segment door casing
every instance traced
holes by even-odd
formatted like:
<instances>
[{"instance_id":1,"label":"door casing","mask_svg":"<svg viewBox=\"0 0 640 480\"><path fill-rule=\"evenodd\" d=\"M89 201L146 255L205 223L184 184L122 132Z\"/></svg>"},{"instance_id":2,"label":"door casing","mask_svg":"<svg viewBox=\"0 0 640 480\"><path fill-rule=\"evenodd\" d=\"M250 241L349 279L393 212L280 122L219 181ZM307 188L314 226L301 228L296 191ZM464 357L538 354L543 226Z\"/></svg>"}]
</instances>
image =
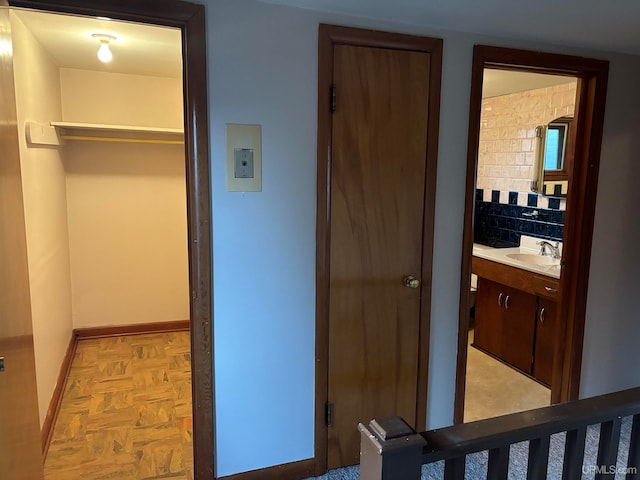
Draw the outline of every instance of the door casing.
<instances>
[{"instance_id":1,"label":"door casing","mask_svg":"<svg viewBox=\"0 0 640 480\"><path fill-rule=\"evenodd\" d=\"M183 64L184 129L187 190L187 207L190 308L194 466L194 479L201 480L215 478L215 434L213 376L213 338L211 236L211 212L207 83L206 28L205 6L176 0L0 0L0 5L76 15L105 16L113 19L180 28L182 32Z\"/></svg>"},{"instance_id":2,"label":"door casing","mask_svg":"<svg viewBox=\"0 0 640 480\"><path fill-rule=\"evenodd\" d=\"M431 291L432 283L432 261L435 196L442 60L442 40L430 38L321 24L319 28L318 85L318 98L317 217L316 250L316 364L315 423L315 471L317 476L327 472L327 428L325 415L328 398L329 307L330 231L331 141L332 122L330 108L333 71L333 51L335 45L346 45L387 48L425 52L430 54L429 91L425 192L424 204L422 281L421 286L420 352L418 362L418 392L416 400L417 424L426 426L426 419Z\"/></svg>"},{"instance_id":3,"label":"door casing","mask_svg":"<svg viewBox=\"0 0 640 480\"><path fill-rule=\"evenodd\" d=\"M454 417L455 423L463 423L469 318L469 301L473 236L474 206L482 95L483 68L497 68L551 74L571 75L578 78L578 100L575 113L576 133L574 164L568 190L564 242L566 246L560 288L557 338L554 352L551 403L567 402L578 399L581 368L589 269L605 106L609 62L590 58L487 46L475 45L473 57L470 105L464 226L460 291L458 348Z\"/></svg>"}]
</instances>

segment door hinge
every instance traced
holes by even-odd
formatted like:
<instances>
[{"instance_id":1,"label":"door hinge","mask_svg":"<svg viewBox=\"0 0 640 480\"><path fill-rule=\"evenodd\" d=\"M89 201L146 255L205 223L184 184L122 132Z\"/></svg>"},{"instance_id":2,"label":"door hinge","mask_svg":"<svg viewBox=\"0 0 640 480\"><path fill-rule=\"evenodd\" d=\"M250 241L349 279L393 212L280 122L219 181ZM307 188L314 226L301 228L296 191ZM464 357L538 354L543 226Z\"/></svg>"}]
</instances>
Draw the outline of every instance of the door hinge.
<instances>
[{"instance_id":1,"label":"door hinge","mask_svg":"<svg viewBox=\"0 0 640 480\"><path fill-rule=\"evenodd\" d=\"M333 404L327 401L326 406L326 425L331 428L332 424L333 408Z\"/></svg>"},{"instance_id":2,"label":"door hinge","mask_svg":"<svg viewBox=\"0 0 640 480\"><path fill-rule=\"evenodd\" d=\"M336 85L332 83L330 91L330 111L335 113L336 109Z\"/></svg>"}]
</instances>

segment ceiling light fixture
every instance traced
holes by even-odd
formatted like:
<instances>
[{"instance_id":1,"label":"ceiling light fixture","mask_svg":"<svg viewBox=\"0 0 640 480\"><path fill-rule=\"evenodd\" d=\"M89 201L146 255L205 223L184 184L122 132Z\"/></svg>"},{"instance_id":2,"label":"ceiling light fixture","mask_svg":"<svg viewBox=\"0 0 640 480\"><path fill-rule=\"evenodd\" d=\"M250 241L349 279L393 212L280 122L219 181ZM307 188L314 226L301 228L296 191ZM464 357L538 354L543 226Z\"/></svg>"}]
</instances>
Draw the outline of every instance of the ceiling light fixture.
<instances>
[{"instance_id":1,"label":"ceiling light fixture","mask_svg":"<svg viewBox=\"0 0 640 480\"><path fill-rule=\"evenodd\" d=\"M97 55L98 59L103 63L107 63L111 61L113 57L112 53L109 47L109 42L116 40L116 36L105 34L95 33L91 36L99 41L100 45Z\"/></svg>"}]
</instances>

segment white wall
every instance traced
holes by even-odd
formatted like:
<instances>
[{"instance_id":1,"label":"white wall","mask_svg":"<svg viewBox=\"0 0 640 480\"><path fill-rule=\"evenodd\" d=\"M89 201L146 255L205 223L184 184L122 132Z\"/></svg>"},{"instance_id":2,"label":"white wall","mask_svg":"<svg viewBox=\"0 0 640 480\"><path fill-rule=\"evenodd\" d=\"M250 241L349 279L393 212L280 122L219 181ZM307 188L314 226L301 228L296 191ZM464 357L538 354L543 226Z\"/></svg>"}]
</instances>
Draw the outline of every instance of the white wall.
<instances>
[{"instance_id":1,"label":"white wall","mask_svg":"<svg viewBox=\"0 0 640 480\"><path fill-rule=\"evenodd\" d=\"M67 180L69 231L73 293L73 328L160 322L189 319L188 260L187 247L186 192L183 145L128 144L85 142L69 142L63 151Z\"/></svg>"},{"instance_id":2,"label":"white wall","mask_svg":"<svg viewBox=\"0 0 640 480\"><path fill-rule=\"evenodd\" d=\"M16 15L11 11L14 50L14 69L24 201L33 327L40 420L41 425L46 415L62 361L71 338L72 327L71 316L71 294L67 224L65 173L58 148L31 147L26 144L24 121L36 121L42 123L61 119L60 83L57 68L49 56Z\"/></svg>"},{"instance_id":3,"label":"white wall","mask_svg":"<svg viewBox=\"0 0 640 480\"><path fill-rule=\"evenodd\" d=\"M313 436L315 292L315 210L317 95L317 25L322 22L389 30L444 38L444 50L437 187L431 323L428 428L450 425L453 416L461 252L464 206L469 98L473 44L535 49L609 59L612 63L593 254L582 382L583 396L640 384L639 374L629 367L640 362L640 351L634 343L640 324L632 296L640 289L639 277L632 266L638 265L638 232L633 220L639 200L630 183L640 176L640 164L633 161L640 148L637 137L640 93L629 73L638 73L640 58L592 52L550 45L409 26L268 5L249 0L211 0L207 2L212 163L214 256L214 284L217 462L218 476L313 457ZM263 127L263 193L226 193L224 182L224 123L261 123ZM246 440L258 432L264 433L264 442L248 456ZM605 332L611 346L602 351L594 348Z\"/></svg>"},{"instance_id":4,"label":"white wall","mask_svg":"<svg viewBox=\"0 0 640 480\"><path fill-rule=\"evenodd\" d=\"M62 151L66 172L73 311L73 328L146 323L189 319L188 267L184 146L150 144L67 141ZM62 68L60 72L63 121L182 128L182 85L180 79L118 74Z\"/></svg>"},{"instance_id":5,"label":"white wall","mask_svg":"<svg viewBox=\"0 0 640 480\"><path fill-rule=\"evenodd\" d=\"M71 122L113 124L173 128L183 129L182 79L135 75L65 68L60 68L60 77L62 104L62 114L64 121Z\"/></svg>"}]
</instances>

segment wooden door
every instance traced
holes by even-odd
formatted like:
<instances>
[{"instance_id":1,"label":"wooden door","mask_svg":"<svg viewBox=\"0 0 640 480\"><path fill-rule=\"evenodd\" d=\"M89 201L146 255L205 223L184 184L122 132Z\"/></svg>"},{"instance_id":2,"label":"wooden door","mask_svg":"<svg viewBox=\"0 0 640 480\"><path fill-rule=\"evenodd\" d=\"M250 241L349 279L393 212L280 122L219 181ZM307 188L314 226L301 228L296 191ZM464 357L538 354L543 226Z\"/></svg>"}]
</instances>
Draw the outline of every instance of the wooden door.
<instances>
[{"instance_id":1,"label":"wooden door","mask_svg":"<svg viewBox=\"0 0 640 480\"><path fill-rule=\"evenodd\" d=\"M17 126L12 56L6 50L0 57L0 84L2 88L0 95L0 300L0 357L4 357L4 372L0 372L0 476L9 480L37 480L43 478L43 469L38 412L27 259L26 241ZM0 7L0 44L10 45L11 39L8 8Z\"/></svg>"},{"instance_id":2,"label":"wooden door","mask_svg":"<svg viewBox=\"0 0 640 480\"><path fill-rule=\"evenodd\" d=\"M399 415L411 423L416 421L419 343L421 319L421 288L409 288L403 284L406 276L421 277L424 256L432 253L423 251L423 235L430 55L424 52L336 44L333 53L333 79L336 102L332 120L332 145L330 191L330 261L328 399L331 407L331 419L328 429L328 468L359 463L359 435L356 424L378 417Z\"/></svg>"},{"instance_id":3,"label":"wooden door","mask_svg":"<svg viewBox=\"0 0 640 480\"><path fill-rule=\"evenodd\" d=\"M539 380L547 385L551 385L552 379L556 333L556 322L557 302L539 296L539 304L537 318L533 375Z\"/></svg>"}]
</instances>

